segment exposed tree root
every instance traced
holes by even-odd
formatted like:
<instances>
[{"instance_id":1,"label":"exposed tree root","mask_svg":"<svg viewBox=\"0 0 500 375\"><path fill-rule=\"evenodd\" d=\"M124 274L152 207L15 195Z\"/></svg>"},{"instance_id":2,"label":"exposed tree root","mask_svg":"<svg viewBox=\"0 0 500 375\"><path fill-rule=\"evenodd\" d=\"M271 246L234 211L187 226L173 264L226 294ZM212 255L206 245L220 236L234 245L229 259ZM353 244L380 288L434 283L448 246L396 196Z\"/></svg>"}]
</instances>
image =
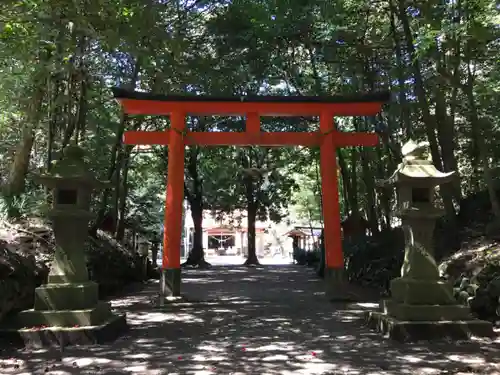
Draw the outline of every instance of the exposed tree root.
<instances>
[{"instance_id":1,"label":"exposed tree root","mask_svg":"<svg viewBox=\"0 0 500 375\"><path fill-rule=\"evenodd\" d=\"M182 268L190 267L194 268L203 269L207 269L211 267L212 265L205 260L204 257L194 257L188 256L188 259L183 263L181 265Z\"/></svg>"},{"instance_id":2,"label":"exposed tree root","mask_svg":"<svg viewBox=\"0 0 500 375\"><path fill-rule=\"evenodd\" d=\"M256 256L248 256L246 260L243 265L246 266L259 266L261 265Z\"/></svg>"}]
</instances>

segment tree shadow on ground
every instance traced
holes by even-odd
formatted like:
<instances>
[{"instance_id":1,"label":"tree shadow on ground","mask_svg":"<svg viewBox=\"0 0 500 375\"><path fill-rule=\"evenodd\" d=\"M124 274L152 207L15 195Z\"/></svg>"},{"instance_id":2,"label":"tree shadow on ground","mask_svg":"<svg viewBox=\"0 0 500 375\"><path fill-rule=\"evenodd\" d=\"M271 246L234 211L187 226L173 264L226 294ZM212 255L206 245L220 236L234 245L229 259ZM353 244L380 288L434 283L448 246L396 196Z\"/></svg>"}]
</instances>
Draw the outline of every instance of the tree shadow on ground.
<instances>
[{"instance_id":1,"label":"tree shadow on ground","mask_svg":"<svg viewBox=\"0 0 500 375\"><path fill-rule=\"evenodd\" d=\"M371 374L459 374L476 373L491 375L499 373L500 341L474 339L468 342L447 342L402 344L390 341L363 326L363 311L376 306L370 303L350 304L331 304L325 301L322 282L313 277L313 271L301 267L288 265L251 268L243 267L214 267L208 270L193 270L184 273L183 290L189 298L159 307L150 302L159 289L157 285L113 301L114 308L126 312L131 329L127 335L108 345L66 349L62 354L56 350L22 350L5 353L6 358L1 361L0 374L263 374Z\"/></svg>"}]
</instances>

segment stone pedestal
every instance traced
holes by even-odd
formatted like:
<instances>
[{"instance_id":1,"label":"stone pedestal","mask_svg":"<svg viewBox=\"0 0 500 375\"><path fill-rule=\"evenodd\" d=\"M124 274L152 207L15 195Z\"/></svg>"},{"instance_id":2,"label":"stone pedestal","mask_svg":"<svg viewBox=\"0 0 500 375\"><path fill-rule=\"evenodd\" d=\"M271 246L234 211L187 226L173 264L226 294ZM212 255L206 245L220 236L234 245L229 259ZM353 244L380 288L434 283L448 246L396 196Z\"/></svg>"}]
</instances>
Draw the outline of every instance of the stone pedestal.
<instances>
[{"instance_id":1,"label":"stone pedestal","mask_svg":"<svg viewBox=\"0 0 500 375\"><path fill-rule=\"evenodd\" d=\"M124 315L117 315L112 312L110 304L98 300L98 285L89 279L84 252L84 245L88 235L88 224L92 216L90 212L90 198L92 189L104 186L100 182L94 179L84 161L82 150L75 146L68 146L63 159L54 166L51 175L39 176L40 181L53 190L54 198L53 208L48 214L52 222L56 245L54 259L51 265L47 284L36 288L33 309L22 311L0 328L0 340L32 346L86 344L94 344L115 338L128 327Z\"/></svg>"},{"instance_id":2,"label":"stone pedestal","mask_svg":"<svg viewBox=\"0 0 500 375\"><path fill-rule=\"evenodd\" d=\"M466 340L473 336L490 337L494 337L494 333L490 322L474 319L470 315L467 319L461 320L442 320L447 318L443 317L439 319L426 321L420 321L402 320L394 317L384 312L368 312L366 317L368 326L384 334L385 337L402 342L407 342L450 339L455 340Z\"/></svg>"},{"instance_id":3,"label":"stone pedestal","mask_svg":"<svg viewBox=\"0 0 500 375\"><path fill-rule=\"evenodd\" d=\"M166 297L180 297L181 279L181 268L176 268L174 269L163 269L162 272L161 279L163 295Z\"/></svg>"},{"instance_id":4,"label":"stone pedestal","mask_svg":"<svg viewBox=\"0 0 500 375\"><path fill-rule=\"evenodd\" d=\"M380 312L367 312L367 321L369 326L382 332L390 338L402 341L409 341L439 339L468 339L471 335L482 336L493 336L493 329L491 323L474 319L471 314L469 308L456 302L453 296L453 289L450 283L440 280L437 266L432 255L420 244L427 242L425 238L432 238L432 232L428 233L422 230L412 231L413 222L403 219L403 226L408 238L414 242L407 245L405 251L405 259L402 269L402 276L391 281L390 287L392 299L380 301Z\"/></svg>"}]
</instances>

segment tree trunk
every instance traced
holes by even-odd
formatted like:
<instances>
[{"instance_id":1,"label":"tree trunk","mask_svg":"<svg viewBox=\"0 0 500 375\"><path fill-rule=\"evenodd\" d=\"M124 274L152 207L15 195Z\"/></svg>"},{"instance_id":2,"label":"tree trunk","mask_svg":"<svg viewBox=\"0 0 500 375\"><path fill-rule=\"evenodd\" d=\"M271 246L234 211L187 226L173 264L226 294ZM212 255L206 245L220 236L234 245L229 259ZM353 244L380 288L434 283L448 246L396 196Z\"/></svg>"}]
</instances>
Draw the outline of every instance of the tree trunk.
<instances>
[{"instance_id":1,"label":"tree trunk","mask_svg":"<svg viewBox=\"0 0 500 375\"><path fill-rule=\"evenodd\" d=\"M320 174L319 167L317 160L316 159L315 166L315 193L319 198L320 210L323 204L323 203L321 191L322 191ZM322 229L324 226L323 219L322 215L319 215L319 218ZM346 194L344 193L344 189L342 189L342 194ZM344 195L344 199L345 197L345 195Z\"/></svg>"},{"instance_id":2,"label":"tree trunk","mask_svg":"<svg viewBox=\"0 0 500 375\"><path fill-rule=\"evenodd\" d=\"M256 226L255 228L256 221L257 207L255 203L249 202L247 210L247 233L248 253L247 258L244 265L248 266L253 265L258 265L260 264L257 257L256 250ZM253 182L250 183L253 185Z\"/></svg>"},{"instance_id":3,"label":"tree trunk","mask_svg":"<svg viewBox=\"0 0 500 375\"><path fill-rule=\"evenodd\" d=\"M256 250L256 232L255 228L258 205L258 200L256 196L255 185L252 176L248 176L244 178L246 199L247 203L247 258L244 264L247 266L260 264L257 257ZM249 154L249 158L243 157L243 167L248 168L252 167L252 161ZM257 167L261 167L258 164Z\"/></svg>"},{"instance_id":4,"label":"tree trunk","mask_svg":"<svg viewBox=\"0 0 500 375\"><path fill-rule=\"evenodd\" d=\"M196 197L196 198L189 200L191 212L194 228L193 239L193 243L187 259L183 266L196 266L200 268L206 268L211 265L206 261L204 257L203 240L203 205L201 197Z\"/></svg>"},{"instance_id":5,"label":"tree trunk","mask_svg":"<svg viewBox=\"0 0 500 375\"><path fill-rule=\"evenodd\" d=\"M86 125L86 120L88 108L87 107L87 94L88 84L86 76L86 73L82 72L83 76L81 83L80 94L76 118L75 135L75 143L77 144L83 139L85 131Z\"/></svg>"},{"instance_id":6,"label":"tree trunk","mask_svg":"<svg viewBox=\"0 0 500 375\"><path fill-rule=\"evenodd\" d=\"M128 173L130 165L132 146L127 146L125 150L124 161L122 171L121 185L119 188L118 216L116 227L115 238L118 242L122 242L125 234L127 201L128 189Z\"/></svg>"},{"instance_id":7,"label":"tree trunk","mask_svg":"<svg viewBox=\"0 0 500 375\"><path fill-rule=\"evenodd\" d=\"M371 150L367 150L363 148L361 151L362 171L363 179L365 186L366 190L366 194L367 216L369 227L372 235L379 233L379 226L377 216L375 200L375 183L373 174L370 167L370 156Z\"/></svg>"},{"instance_id":8,"label":"tree trunk","mask_svg":"<svg viewBox=\"0 0 500 375\"><path fill-rule=\"evenodd\" d=\"M355 219L359 219L359 208L358 193L358 189L357 170L356 170L358 159L358 152L357 147L351 147L351 172L350 191L349 189L348 194L351 210L350 215L352 215Z\"/></svg>"},{"instance_id":9,"label":"tree trunk","mask_svg":"<svg viewBox=\"0 0 500 375\"><path fill-rule=\"evenodd\" d=\"M380 205L382 210L385 218L385 222L384 229L391 229L391 207L390 203L391 199L387 188L381 188L378 190ZM377 176L379 180L383 180L387 178L385 173L387 170L381 162L377 163ZM378 147L377 150L377 159L381 161L384 160L383 155L382 148ZM388 170L394 170L388 168Z\"/></svg>"},{"instance_id":10,"label":"tree trunk","mask_svg":"<svg viewBox=\"0 0 500 375\"><path fill-rule=\"evenodd\" d=\"M121 149L121 145L123 136L128 118L127 114L122 114L121 119L119 123L110 157L110 162L107 173L107 179L111 180L117 171L119 162L118 157ZM94 224L91 229L91 233L95 234L97 230L102 224L105 218L108 205L108 201L111 193L111 189L105 189L102 194L99 209ZM114 220L117 218L111 218Z\"/></svg>"},{"instance_id":11,"label":"tree trunk","mask_svg":"<svg viewBox=\"0 0 500 375\"><path fill-rule=\"evenodd\" d=\"M351 180L349 170L347 164L343 155L343 150L338 150L337 152L340 171L342 178L342 193L344 204L344 213L348 214L351 208L349 200L349 192L351 191L350 184ZM342 211L340 214L342 215Z\"/></svg>"},{"instance_id":12,"label":"tree trunk","mask_svg":"<svg viewBox=\"0 0 500 375\"><path fill-rule=\"evenodd\" d=\"M117 156L115 173L114 173L112 181L114 187L112 191L113 195L110 211L110 216L114 221L114 225L117 229L118 220L119 204L120 196L121 180L122 170L124 169L126 161L126 156L124 148L120 147L118 151L118 155Z\"/></svg>"},{"instance_id":13,"label":"tree trunk","mask_svg":"<svg viewBox=\"0 0 500 375\"><path fill-rule=\"evenodd\" d=\"M435 115L437 127L438 140L441 150L443 162L443 168L445 172L455 171L456 175L456 180L446 188L458 204L461 198L460 179L457 161L454 154L455 148L456 146L454 138L455 138L454 125L447 113L447 104L445 95L447 91L445 83L440 75L439 75L435 89ZM444 69L444 63L442 57L438 55L438 71ZM452 88L452 92L457 89ZM450 105L455 107L455 104ZM438 50L436 54L440 53Z\"/></svg>"},{"instance_id":14,"label":"tree trunk","mask_svg":"<svg viewBox=\"0 0 500 375\"><path fill-rule=\"evenodd\" d=\"M12 198L20 196L25 191L25 179L29 169L30 159L34 142L35 130L40 121L41 111L44 95L45 97L45 80L40 79L40 81L34 80L37 85L37 90L32 100L27 106L27 114L25 119L26 123L23 127L22 139L16 150L15 156L9 171L9 175L4 193L6 197Z\"/></svg>"},{"instance_id":15,"label":"tree trunk","mask_svg":"<svg viewBox=\"0 0 500 375\"><path fill-rule=\"evenodd\" d=\"M203 202L203 189L202 182L198 173L198 163L199 147L193 146L188 148L187 163L186 168L190 178L192 179L192 190L188 190L186 182L184 186L185 195L190 205L194 228L193 239L193 244L186 261L182 266L196 266L202 268L210 267L210 264L204 259L203 238L203 226L202 228L204 203Z\"/></svg>"},{"instance_id":16,"label":"tree trunk","mask_svg":"<svg viewBox=\"0 0 500 375\"><path fill-rule=\"evenodd\" d=\"M60 88L61 83L59 79L55 78L51 83L51 93L49 105L50 116L49 120L47 124L47 147L46 164L46 168L47 172L50 172L52 165L54 146L55 135L58 124L60 120L60 108L57 104L59 98Z\"/></svg>"},{"instance_id":17,"label":"tree trunk","mask_svg":"<svg viewBox=\"0 0 500 375\"><path fill-rule=\"evenodd\" d=\"M158 260L159 244L157 240L155 239L156 240L152 242L151 250L151 254L152 258L151 260L153 268L155 268L155 270L158 266Z\"/></svg>"},{"instance_id":18,"label":"tree trunk","mask_svg":"<svg viewBox=\"0 0 500 375\"><path fill-rule=\"evenodd\" d=\"M405 134L408 139L412 137L412 129L410 117L410 113L406 97L404 67L402 58L401 45L396 26L395 19L395 9L393 5L391 6L390 23L390 27L393 38L395 50L395 54L397 67L398 89L398 93L400 113L401 118L405 130Z\"/></svg>"},{"instance_id":19,"label":"tree trunk","mask_svg":"<svg viewBox=\"0 0 500 375\"><path fill-rule=\"evenodd\" d=\"M468 101L469 107L469 117L471 128L477 131L472 132L473 140L476 144L479 152L479 159L481 163L492 209L492 213L494 214L494 221L500 225L500 203L496 192L492 174L488 159L487 148L484 131L484 122L479 116L477 108L473 89L474 85L474 78L470 64L470 61L467 62L468 67L467 71L468 71L467 83L464 85L463 89Z\"/></svg>"},{"instance_id":20,"label":"tree trunk","mask_svg":"<svg viewBox=\"0 0 500 375\"><path fill-rule=\"evenodd\" d=\"M122 144L123 135L128 121L128 116L122 112L121 118L116 131L115 139L112 150L111 149L110 161L107 173L107 179L111 180L117 168L117 160ZM110 194L111 193L110 189L105 189L103 192L97 216L91 229L90 232L95 235L95 234L105 218ZM128 89L132 91L135 90L138 81L140 69L140 60L138 57L137 59Z\"/></svg>"},{"instance_id":21,"label":"tree trunk","mask_svg":"<svg viewBox=\"0 0 500 375\"><path fill-rule=\"evenodd\" d=\"M31 152L34 141L34 133L31 127L26 126L23 130L23 136L21 142L18 147L11 167L5 195L11 198L19 196L25 191L25 178L28 171Z\"/></svg>"},{"instance_id":22,"label":"tree trunk","mask_svg":"<svg viewBox=\"0 0 500 375\"><path fill-rule=\"evenodd\" d=\"M77 124L77 117L73 114L74 106L74 96L76 96L77 85L76 81L81 79L80 75L75 68L74 63L71 63L69 68L67 72L67 78L66 82L65 95L67 99L67 103L65 107L65 116L66 122L62 138L62 141L60 150L59 159L62 159L64 152L64 150L70 142L74 134Z\"/></svg>"}]
</instances>

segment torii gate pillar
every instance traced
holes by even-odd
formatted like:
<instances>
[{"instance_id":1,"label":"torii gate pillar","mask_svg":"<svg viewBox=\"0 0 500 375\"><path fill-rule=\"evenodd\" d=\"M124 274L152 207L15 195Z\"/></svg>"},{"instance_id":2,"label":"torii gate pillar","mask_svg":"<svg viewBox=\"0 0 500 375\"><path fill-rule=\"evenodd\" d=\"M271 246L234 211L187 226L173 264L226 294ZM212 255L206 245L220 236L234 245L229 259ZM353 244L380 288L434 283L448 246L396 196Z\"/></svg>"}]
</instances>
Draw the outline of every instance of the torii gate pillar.
<instances>
[{"instance_id":1,"label":"torii gate pillar","mask_svg":"<svg viewBox=\"0 0 500 375\"><path fill-rule=\"evenodd\" d=\"M180 296L181 277L180 256L182 225L182 217L184 194L184 174L185 146L183 136L185 128L185 112L173 112L170 117L172 130L168 152L168 164L164 228L164 243L162 271L162 295L167 295L167 289L172 296Z\"/></svg>"}]
</instances>

